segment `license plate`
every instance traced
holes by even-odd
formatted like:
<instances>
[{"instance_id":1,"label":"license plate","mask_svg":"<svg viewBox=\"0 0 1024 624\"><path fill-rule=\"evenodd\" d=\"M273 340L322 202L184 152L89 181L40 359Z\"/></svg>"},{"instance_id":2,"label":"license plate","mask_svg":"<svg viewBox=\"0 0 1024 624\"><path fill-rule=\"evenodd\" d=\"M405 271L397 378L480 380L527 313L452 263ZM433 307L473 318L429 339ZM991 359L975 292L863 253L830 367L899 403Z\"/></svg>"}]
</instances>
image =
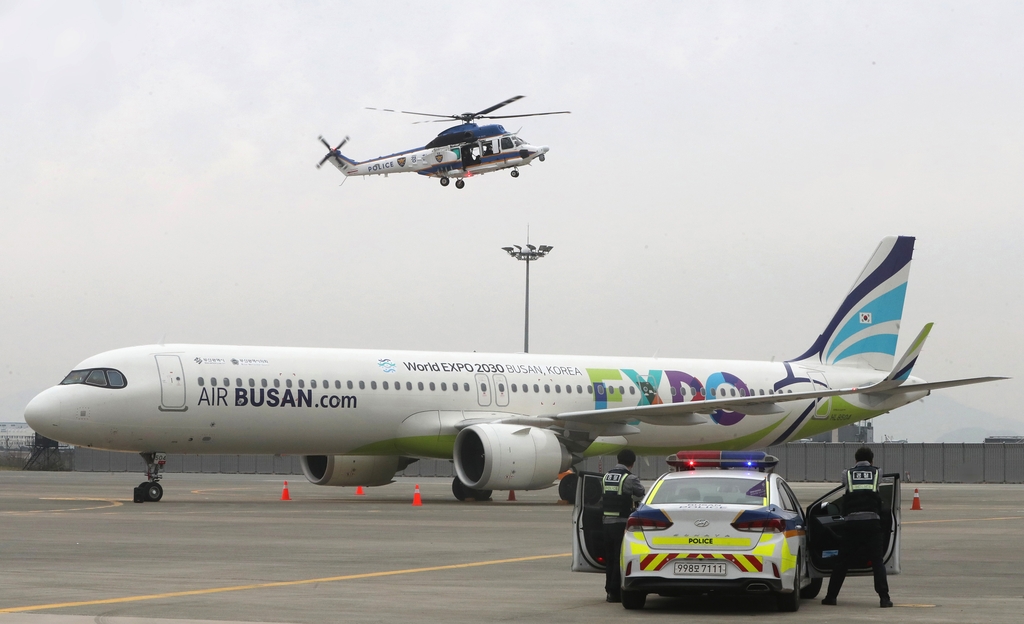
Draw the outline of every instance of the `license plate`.
<instances>
[{"instance_id":1,"label":"license plate","mask_svg":"<svg viewBox=\"0 0 1024 624\"><path fill-rule=\"evenodd\" d=\"M674 562L674 563L674 573L678 575L695 575L726 576L726 562Z\"/></svg>"}]
</instances>

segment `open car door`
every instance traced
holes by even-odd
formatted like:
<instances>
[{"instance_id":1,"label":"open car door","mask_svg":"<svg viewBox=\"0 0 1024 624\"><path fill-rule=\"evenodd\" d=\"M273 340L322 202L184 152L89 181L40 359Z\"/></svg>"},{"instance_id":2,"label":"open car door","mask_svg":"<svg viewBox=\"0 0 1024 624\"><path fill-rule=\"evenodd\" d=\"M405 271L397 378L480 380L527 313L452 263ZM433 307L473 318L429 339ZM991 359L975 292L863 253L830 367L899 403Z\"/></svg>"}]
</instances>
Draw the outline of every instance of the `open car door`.
<instances>
[{"instance_id":1,"label":"open car door","mask_svg":"<svg viewBox=\"0 0 1024 624\"><path fill-rule=\"evenodd\" d=\"M578 480L576 487L573 515L573 560L571 570L575 572L587 572L604 573L606 560L604 551L602 498L603 494L603 474L586 472L576 472Z\"/></svg>"},{"instance_id":2,"label":"open car door","mask_svg":"<svg viewBox=\"0 0 1024 624\"><path fill-rule=\"evenodd\" d=\"M845 492L845 488L841 486L834 489L810 505L806 511L807 540L809 553L809 573L812 578L821 578L830 575L840 544L839 532L844 523L841 497ZM901 574L900 557L900 528L901 522L899 473L890 473L880 476L879 491L883 505L881 521L883 533L883 554L887 575ZM848 576L870 576L872 572L868 560L851 560Z\"/></svg>"}]
</instances>

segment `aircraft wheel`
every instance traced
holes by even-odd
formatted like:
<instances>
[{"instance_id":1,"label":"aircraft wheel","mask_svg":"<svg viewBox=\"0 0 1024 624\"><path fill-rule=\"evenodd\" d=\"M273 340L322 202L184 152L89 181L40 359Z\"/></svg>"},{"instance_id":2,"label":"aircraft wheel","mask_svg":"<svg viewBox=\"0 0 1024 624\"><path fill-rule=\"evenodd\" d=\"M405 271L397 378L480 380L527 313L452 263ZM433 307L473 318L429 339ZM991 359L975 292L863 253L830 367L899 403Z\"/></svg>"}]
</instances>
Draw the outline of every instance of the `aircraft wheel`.
<instances>
[{"instance_id":1,"label":"aircraft wheel","mask_svg":"<svg viewBox=\"0 0 1024 624\"><path fill-rule=\"evenodd\" d=\"M450 183L450 179L446 177L441 177L440 179L440 183L442 187L447 187Z\"/></svg>"},{"instance_id":2,"label":"aircraft wheel","mask_svg":"<svg viewBox=\"0 0 1024 624\"><path fill-rule=\"evenodd\" d=\"M545 160L545 156L544 154L540 154L538 157L538 161L539 160L542 162L546 161Z\"/></svg>"},{"instance_id":3,"label":"aircraft wheel","mask_svg":"<svg viewBox=\"0 0 1024 624\"><path fill-rule=\"evenodd\" d=\"M469 489L470 494L476 501L481 502L490 501L492 496L492 490L481 490Z\"/></svg>"},{"instance_id":4,"label":"aircraft wheel","mask_svg":"<svg viewBox=\"0 0 1024 624\"><path fill-rule=\"evenodd\" d=\"M519 176L519 172L518 169L513 168L511 172L511 177L516 178L520 177Z\"/></svg>"},{"instance_id":5,"label":"aircraft wheel","mask_svg":"<svg viewBox=\"0 0 1024 624\"><path fill-rule=\"evenodd\" d=\"M460 501L465 501L469 496L469 491L459 479L458 477L454 477L452 484L452 492L455 498Z\"/></svg>"},{"instance_id":6,"label":"aircraft wheel","mask_svg":"<svg viewBox=\"0 0 1024 624\"><path fill-rule=\"evenodd\" d=\"M149 482L145 484L145 498L147 502L157 502L161 500L163 495L163 487L157 482Z\"/></svg>"},{"instance_id":7,"label":"aircraft wheel","mask_svg":"<svg viewBox=\"0 0 1024 624\"><path fill-rule=\"evenodd\" d=\"M455 184L456 188L461 189L465 187L465 181L460 179L455 182Z\"/></svg>"},{"instance_id":8,"label":"aircraft wheel","mask_svg":"<svg viewBox=\"0 0 1024 624\"><path fill-rule=\"evenodd\" d=\"M558 490L560 500L566 501L571 503L575 501L576 491L578 484L578 475L574 473L571 473L566 475L559 481Z\"/></svg>"}]
</instances>

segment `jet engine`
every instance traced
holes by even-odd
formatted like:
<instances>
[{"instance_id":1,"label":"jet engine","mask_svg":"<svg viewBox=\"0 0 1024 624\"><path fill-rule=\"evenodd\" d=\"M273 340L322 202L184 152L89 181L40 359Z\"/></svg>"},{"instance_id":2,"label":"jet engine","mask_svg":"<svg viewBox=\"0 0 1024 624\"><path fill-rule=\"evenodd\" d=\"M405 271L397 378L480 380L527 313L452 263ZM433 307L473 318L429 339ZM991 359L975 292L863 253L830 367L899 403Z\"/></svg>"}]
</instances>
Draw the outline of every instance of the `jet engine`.
<instances>
[{"instance_id":1,"label":"jet engine","mask_svg":"<svg viewBox=\"0 0 1024 624\"><path fill-rule=\"evenodd\" d=\"M301 457L301 465L304 475L312 484L327 486L379 486L391 483L395 474L416 460L397 456L376 456L314 455Z\"/></svg>"},{"instance_id":2,"label":"jet engine","mask_svg":"<svg viewBox=\"0 0 1024 624\"><path fill-rule=\"evenodd\" d=\"M571 456L552 431L535 427L495 423L483 423L469 426L459 432L455 441L453 454L455 467L459 480L468 488L479 490L540 489L552 486L558 474L571 466Z\"/></svg>"}]
</instances>

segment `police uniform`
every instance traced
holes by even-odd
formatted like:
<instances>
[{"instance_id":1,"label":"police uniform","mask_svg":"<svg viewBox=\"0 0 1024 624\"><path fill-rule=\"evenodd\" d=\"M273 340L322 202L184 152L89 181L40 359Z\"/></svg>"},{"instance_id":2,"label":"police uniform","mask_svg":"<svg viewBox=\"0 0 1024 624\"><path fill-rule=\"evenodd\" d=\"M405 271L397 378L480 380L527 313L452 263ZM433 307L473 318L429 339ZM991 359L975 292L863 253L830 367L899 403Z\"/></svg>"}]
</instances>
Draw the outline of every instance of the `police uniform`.
<instances>
[{"instance_id":1,"label":"police uniform","mask_svg":"<svg viewBox=\"0 0 1024 624\"><path fill-rule=\"evenodd\" d=\"M874 588L880 599L881 606L891 606L882 549L883 538L881 521L882 501L878 493L879 469L862 460L844 474L845 490L842 507L846 521L842 530L842 540L830 578L824 604L833 604L844 582L852 555L858 553L871 562L874 580Z\"/></svg>"},{"instance_id":2,"label":"police uniform","mask_svg":"<svg viewBox=\"0 0 1024 624\"><path fill-rule=\"evenodd\" d=\"M616 601L620 599L621 586L620 555L627 519L634 509L635 503L642 499L645 491L637 476L632 474L626 466L619 464L605 474L603 480L603 528L606 564L606 591L609 601Z\"/></svg>"}]
</instances>

